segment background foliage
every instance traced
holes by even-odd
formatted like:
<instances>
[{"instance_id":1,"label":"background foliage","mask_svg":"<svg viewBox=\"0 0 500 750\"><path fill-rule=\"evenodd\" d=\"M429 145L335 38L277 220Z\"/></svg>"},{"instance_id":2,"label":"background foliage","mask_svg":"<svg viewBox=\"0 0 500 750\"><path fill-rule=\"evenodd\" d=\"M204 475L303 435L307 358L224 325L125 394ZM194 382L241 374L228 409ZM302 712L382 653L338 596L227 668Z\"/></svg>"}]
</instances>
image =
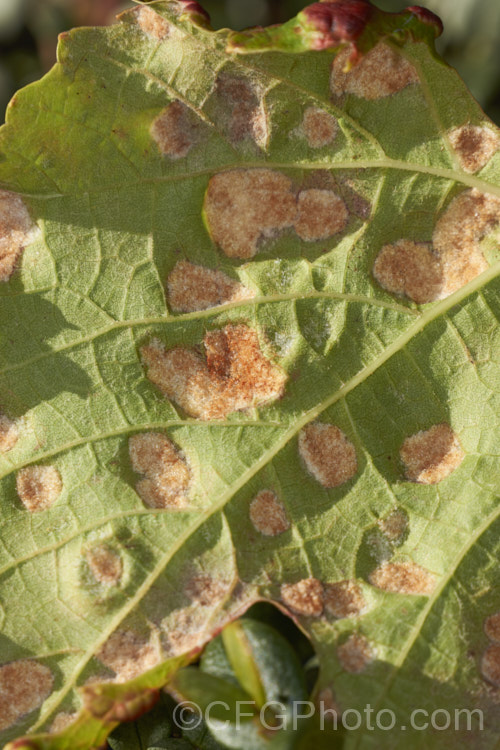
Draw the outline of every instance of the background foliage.
<instances>
[{"instance_id":1,"label":"background foliage","mask_svg":"<svg viewBox=\"0 0 500 750\"><path fill-rule=\"evenodd\" d=\"M100 25L113 22L115 14L133 4L122 0L0 0L0 122L9 99L17 89L38 78L50 68L55 61L57 34L72 27L83 25ZM448 62L458 70L472 92L492 119L500 124L500 2L496 0L421 0L421 3L437 13L444 20L445 32L437 47ZM306 3L301 0L204 0L203 4L210 13L214 27L244 28L248 26L281 22L296 14ZM409 0L376 0L382 10L399 11L409 5Z\"/></svg>"}]
</instances>

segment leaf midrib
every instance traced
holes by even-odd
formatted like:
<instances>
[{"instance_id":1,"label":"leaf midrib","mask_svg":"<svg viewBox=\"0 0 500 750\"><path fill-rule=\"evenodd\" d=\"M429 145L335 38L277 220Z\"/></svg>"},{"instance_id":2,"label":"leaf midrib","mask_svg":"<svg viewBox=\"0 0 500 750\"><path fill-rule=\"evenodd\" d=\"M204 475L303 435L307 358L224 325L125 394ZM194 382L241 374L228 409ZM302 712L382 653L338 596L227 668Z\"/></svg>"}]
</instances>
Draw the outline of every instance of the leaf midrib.
<instances>
[{"instance_id":1,"label":"leaf midrib","mask_svg":"<svg viewBox=\"0 0 500 750\"><path fill-rule=\"evenodd\" d=\"M19 192L24 198L38 200L56 200L62 198L80 198L87 195L98 195L118 189L127 189L138 185L167 183L185 180L192 180L203 176L236 169L255 169L260 168L296 170L296 171L317 170L333 171L338 170L393 169L399 171L414 172L441 178L493 195L500 197L500 186L488 182L476 175L463 172L457 172L452 169L444 167L436 167L397 160L386 157L377 161L364 159L334 162L324 161L301 163L274 162L263 159L259 161L243 161L216 166L193 172L167 176L145 178L129 183L122 181L118 183L110 183L93 190L87 188L81 192L69 193L60 192L47 194L39 193Z\"/></svg>"},{"instance_id":2,"label":"leaf midrib","mask_svg":"<svg viewBox=\"0 0 500 750\"><path fill-rule=\"evenodd\" d=\"M63 345L40 353L27 360L10 365L0 369L0 375L23 369L51 356L74 349L83 344L92 342L101 337L118 330L137 328L143 326L161 325L208 318L235 309L278 302L311 299L332 299L342 301L359 303L394 310L413 317L419 315L418 311L414 308L374 297L360 295L329 292L312 292L301 295L298 291L289 293L255 297L190 313L172 315L167 312L164 316L154 316L145 318L117 321L92 333Z\"/></svg>"}]
</instances>

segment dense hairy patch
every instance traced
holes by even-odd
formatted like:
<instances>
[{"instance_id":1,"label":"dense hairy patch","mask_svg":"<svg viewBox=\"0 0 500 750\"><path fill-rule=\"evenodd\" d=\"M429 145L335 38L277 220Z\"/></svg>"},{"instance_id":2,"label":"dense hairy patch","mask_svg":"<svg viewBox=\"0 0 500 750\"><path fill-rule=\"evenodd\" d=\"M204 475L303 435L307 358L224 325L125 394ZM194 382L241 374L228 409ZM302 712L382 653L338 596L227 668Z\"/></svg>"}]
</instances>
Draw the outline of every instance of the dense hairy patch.
<instances>
[{"instance_id":1,"label":"dense hairy patch","mask_svg":"<svg viewBox=\"0 0 500 750\"><path fill-rule=\"evenodd\" d=\"M178 404L190 415L205 420L222 419L232 412L263 404L276 399L282 395L287 376L266 358L261 350L256 332L244 325L229 325L222 329L207 333L204 340L206 356L205 360L197 353L191 350L177 348L168 351L157 341L141 349L143 361L147 367L148 378L163 391L166 396Z\"/></svg>"}]
</instances>

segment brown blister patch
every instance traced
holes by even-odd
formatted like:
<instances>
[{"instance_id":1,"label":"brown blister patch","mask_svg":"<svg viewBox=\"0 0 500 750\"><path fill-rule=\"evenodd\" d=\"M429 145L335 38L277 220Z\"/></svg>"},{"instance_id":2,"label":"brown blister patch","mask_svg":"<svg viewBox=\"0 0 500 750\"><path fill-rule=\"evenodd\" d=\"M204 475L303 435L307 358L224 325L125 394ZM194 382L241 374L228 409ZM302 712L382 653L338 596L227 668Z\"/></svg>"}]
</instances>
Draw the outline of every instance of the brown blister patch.
<instances>
[{"instance_id":1,"label":"brown blister patch","mask_svg":"<svg viewBox=\"0 0 500 750\"><path fill-rule=\"evenodd\" d=\"M73 723L77 717L77 713L59 712L55 717L50 727L49 734L55 734L60 733Z\"/></svg>"},{"instance_id":2,"label":"brown blister patch","mask_svg":"<svg viewBox=\"0 0 500 750\"><path fill-rule=\"evenodd\" d=\"M424 484L436 484L450 475L463 461L465 454L456 435L448 424L442 423L406 438L400 450L400 456L405 468L405 476L408 480Z\"/></svg>"},{"instance_id":3,"label":"brown blister patch","mask_svg":"<svg viewBox=\"0 0 500 750\"><path fill-rule=\"evenodd\" d=\"M162 154L174 159L184 158L199 139L199 123L194 112L182 102L177 100L168 105L153 122L151 129L151 134Z\"/></svg>"},{"instance_id":4,"label":"brown blister patch","mask_svg":"<svg viewBox=\"0 0 500 750\"><path fill-rule=\"evenodd\" d=\"M444 280L441 297L445 297L461 288L488 268L488 264L479 246L479 242L485 234L500 223L500 198L472 189L464 192L453 199L437 223L433 235L433 246L442 263Z\"/></svg>"},{"instance_id":5,"label":"brown blister patch","mask_svg":"<svg viewBox=\"0 0 500 750\"><path fill-rule=\"evenodd\" d=\"M283 584L281 587L281 598L284 604L297 614L305 616L318 617L322 614L323 608L323 587L321 582L314 578L308 578L293 584Z\"/></svg>"},{"instance_id":6,"label":"brown blister patch","mask_svg":"<svg viewBox=\"0 0 500 750\"><path fill-rule=\"evenodd\" d=\"M216 578L204 573L196 573L193 577L193 586L187 586L192 595L192 604L172 611L161 623L162 644L164 651L169 657L195 650L197 651L229 622L240 616L242 611L246 611L250 605L259 599L257 587L251 587L231 579Z\"/></svg>"},{"instance_id":7,"label":"brown blister patch","mask_svg":"<svg viewBox=\"0 0 500 750\"><path fill-rule=\"evenodd\" d=\"M374 277L382 287L391 293L407 297L419 304L431 302L441 298L444 282L442 265L439 258L427 243L419 243L404 239L383 247L376 258L373 269Z\"/></svg>"},{"instance_id":8,"label":"brown blister patch","mask_svg":"<svg viewBox=\"0 0 500 750\"><path fill-rule=\"evenodd\" d=\"M345 94L351 94L367 100L375 100L395 94L411 84L420 82L415 67L397 51L385 44L380 42L371 50L351 69L347 70L351 51L347 46L337 54L332 64L331 87L332 93L338 96Z\"/></svg>"},{"instance_id":9,"label":"brown blister patch","mask_svg":"<svg viewBox=\"0 0 500 750\"><path fill-rule=\"evenodd\" d=\"M222 74L217 82L217 97L223 109L224 114L229 112L228 119L226 114L228 135L231 141L236 144L249 139L253 141L261 148L265 148L268 138L268 126L267 117L260 93L255 85L243 78Z\"/></svg>"},{"instance_id":10,"label":"brown blister patch","mask_svg":"<svg viewBox=\"0 0 500 750\"><path fill-rule=\"evenodd\" d=\"M16 423L4 415L0 414L0 453L5 453L11 450L17 443L19 436Z\"/></svg>"},{"instance_id":11,"label":"brown blister patch","mask_svg":"<svg viewBox=\"0 0 500 750\"><path fill-rule=\"evenodd\" d=\"M481 673L484 679L496 687L500 687L500 644L494 643L487 648L484 653L481 660Z\"/></svg>"},{"instance_id":12,"label":"brown blister patch","mask_svg":"<svg viewBox=\"0 0 500 750\"><path fill-rule=\"evenodd\" d=\"M338 124L336 119L329 113L317 107L310 107L305 110L302 125L302 129L306 139L310 147L316 149L324 147L331 144L335 141L338 131Z\"/></svg>"},{"instance_id":13,"label":"brown blister patch","mask_svg":"<svg viewBox=\"0 0 500 750\"><path fill-rule=\"evenodd\" d=\"M360 615L366 608L366 603L361 588L355 581L349 580L345 580L324 586L324 602L325 610L330 614L339 619Z\"/></svg>"},{"instance_id":14,"label":"brown blister patch","mask_svg":"<svg viewBox=\"0 0 500 750\"><path fill-rule=\"evenodd\" d=\"M484 167L490 160L500 147L500 139L498 133L487 127L468 124L454 129L448 133L450 142L456 153L461 166L464 171L470 173L475 173Z\"/></svg>"},{"instance_id":15,"label":"brown blister patch","mask_svg":"<svg viewBox=\"0 0 500 750\"><path fill-rule=\"evenodd\" d=\"M165 653L170 657L189 652L196 649L200 649L210 637L210 631L207 633L207 617L206 610L201 609L198 605L194 605L184 609L177 610L169 621L161 624L165 632L164 640L164 644ZM216 626L219 627L219 621Z\"/></svg>"},{"instance_id":16,"label":"brown blister patch","mask_svg":"<svg viewBox=\"0 0 500 750\"><path fill-rule=\"evenodd\" d=\"M223 172L215 175L210 179L204 205L206 219L213 239L228 257L251 258L257 253L259 240L292 226L296 218L296 199L290 179L281 173L267 169L240 170Z\"/></svg>"},{"instance_id":17,"label":"brown blister patch","mask_svg":"<svg viewBox=\"0 0 500 750\"><path fill-rule=\"evenodd\" d=\"M129 441L129 454L134 471L146 476L136 484L136 490L143 501L148 507L157 508L183 508L187 503L187 497L191 479L188 465L173 443L163 433L140 433L131 437Z\"/></svg>"},{"instance_id":18,"label":"brown blister patch","mask_svg":"<svg viewBox=\"0 0 500 750\"><path fill-rule=\"evenodd\" d=\"M97 654L97 658L107 667L116 673L116 682L126 682L157 666L162 660L161 650L158 642L153 638L142 635L130 630L123 630L114 632L108 639Z\"/></svg>"},{"instance_id":19,"label":"brown blister patch","mask_svg":"<svg viewBox=\"0 0 500 750\"><path fill-rule=\"evenodd\" d=\"M179 348L167 350L161 342L155 340L150 344L141 348L142 361L148 369L147 374L148 379L162 391L166 397L180 405L191 416L207 419L211 419L211 410L213 399L211 377L203 358L193 351Z\"/></svg>"},{"instance_id":20,"label":"brown blister patch","mask_svg":"<svg viewBox=\"0 0 500 750\"><path fill-rule=\"evenodd\" d=\"M193 351L182 349L167 350L157 341L141 349L142 359L148 370L147 377L170 399L177 403L191 416L205 420L223 419L230 413L266 403L282 396L287 376L266 358L262 352L256 332L244 325L227 325L225 328L207 333L204 340L206 360Z\"/></svg>"},{"instance_id":21,"label":"brown blister patch","mask_svg":"<svg viewBox=\"0 0 500 750\"><path fill-rule=\"evenodd\" d=\"M188 582L184 590L189 599L193 602L201 606L211 607L219 604L228 592L230 584L226 581L219 578L215 578L207 574L200 574L192 577Z\"/></svg>"},{"instance_id":22,"label":"brown blister patch","mask_svg":"<svg viewBox=\"0 0 500 750\"><path fill-rule=\"evenodd\" d=\"M168 300L172 310L180 312L189 312L208 309L219 305L232 303L253 298L255 293L237 281L232 279L221 271L214 270L193 264L187 261L183 260L178 262L170 274L167 281L168 295Z\"/></svg>"},{"instance_id":23,"label":"brown blister patch","mask_svg":"<svg viewBox=\"0 0 500 750\"><path fill-rule=\"evenodd\" d=\"M57 499L62 492L63 486L60 474L54 466L36 465L32 465L22 469L17 473L16 480L16 486L18 495L25 508L31 512L39 512L48 509Z\"/></svg>"},{"instance_id":24,"label":"brown blister patch","mask_svg":"<svg viewBox=\"0 0 500 750\"><path fill-rule=\"evenodd\" d=\"M352 634L347 641L338 647L337 654L340 664L345 671L356 674L362 673L373 659L374 654L371 646L368 640L362 634Z\"/></svg>"},{"instance_id":25,"label":"brown blister patch","mask_svg":"<svg viewBox=\"0 0 500 750\"><path fill-rule=\"evenodd\" d=\"M299 434L299 452L310 474L326 488L332 488L340 486L352 478L356 473L358 468L355 448L340 429L334 425L319 423L314 423L305 427Z\"/></svg>"},{"instance_id":26,"label":"brown blister patch","mask_svg":"<svg viewBox=\"0 0 500 750\"><path fill-rule=\"evenodd\" d=\"M405 513L399 510L395 509L386 518L382 519L377 524L387 539L392 543L397 545L404 539L408 528L408 519Z\"/></svg>"},{"instance_id":27,"label":"brown blister patch","mask_svg":"<svg viewBox=\"0 0 500 750\"><path fill-rule=\"evenodd\" d=\"M123 569L122 561L120 556L106 544L98 544L87 550L85 554L85 558L95 580L99 583L109 586L117 585L122 577Z\"/></svg>"},{"instance_id":28,"label":"brown blister patch","mask_svg":"<svg viewBox=\"0 0 500 750\"><path fill-rule=\"evenodd\" d=\"M32 221L27 209L20 196L9 191L0 190L0 282L5 282L9 280L13 273L24 248L35 239L38 230Z\"/></svg>"},{"instance_id":29,"label":"brown blister patch","mask_svg":"<svg viewBox=\"0 0 500 750\"><path fill-rule=\"evenodd\" d=\"M290 528L290 523L287 517L286 510L273 491L267 490L261 490L251 503L249 512L251 521L255 529L266 536L276 536L286 531Z\"/></svg>"},{"instance_id":30,"label":"brown blister patch","mask_svg":"<svg viewBox=\"0 0 500 750\"><path fill-rule=\"evenodd\" d=\"M141 30L148 36L160 41L166 39L170 33L170 25L168 21L155 12L152 8L146 7L142 7L135 10L135 12L137 23Z\"/></svg>"},{"instance_id":31,"label":"brown blister patch","mask_svg":"<svg viewBox=\"0 0 500 750\"><path fill-rule=\"evenodd\" d=\"M53 675L49 668L33 660L19 660L0 666L0 731L12 726L23 716L40 707L52 691L53 683Z\"/></svg>"},{"instance_id":32,"label":"brown blister patch","mask_svg":"<svg viewBox=\"0 0 500 750\"><path fill-rule=\"evenodd\" d=\"M486 619L484 625L484 629L485 633L489 639L497 643L500 643L500 611L490 616Z\"/></svg>"},{"instance_id":33,"label":"brown blister patch","mask_svg":"<svg viewBox=\"0 0 500 750\"><path fill-rule=\"evenodd\" d=\"M406 296L419 304L427 303L445 298L471 281L488 268L488 264L478 244L486 233L500 223L500 198L482 193L474 189L463 192L452 201L438 221L434 230L432 246L404 239L392 244L384 246L376 258L373 269L374 276L384 289L392 293Z\"/></svg>"},{"instance_id":34,"label":"brown blister patch","mask_svg":"<svg viewBox=\"0 0 500 750\"><path fill-rule=\"evenodd\" d=\"M279 172L267 169L252 169L248 170L234 170L220 173L211 178L205 198L204 207L205 216L212 238L228 257L252 258L259 249L261 240L273 237L283 230L294 228L299 237L307 241L315 241L332 236L345 228L349 214L344 201L330 189L310 189L295 193L290 179Z\"/></svg>"},{"instance_id":35,"label":"brown blister patch","mask_svg":"<svg viewBox=\"0 0 500 750\"><path fill-rule=\"evenodd\" d=\"M385 562L370 573L369 580L371 584L380 589L388 592L412 595L429 595L434 590L436 583L436 579L434 575L420 566L413 562L403 562L397 563Z\"/></svg>"},{"instance_id":36,"label":"brown blister patch","mask_svg":"<svg viewBox=\"0 0 500 750\"><path fill-rule=\"evenodd\" d=\"M347 226L349 215L347 208L343 200L331 190L309 189L300 192L298 198L298 218L294 225L296 232L300 238L306 241L312 241L323 240L340 232Z\"/></svg>"}]
</instances>

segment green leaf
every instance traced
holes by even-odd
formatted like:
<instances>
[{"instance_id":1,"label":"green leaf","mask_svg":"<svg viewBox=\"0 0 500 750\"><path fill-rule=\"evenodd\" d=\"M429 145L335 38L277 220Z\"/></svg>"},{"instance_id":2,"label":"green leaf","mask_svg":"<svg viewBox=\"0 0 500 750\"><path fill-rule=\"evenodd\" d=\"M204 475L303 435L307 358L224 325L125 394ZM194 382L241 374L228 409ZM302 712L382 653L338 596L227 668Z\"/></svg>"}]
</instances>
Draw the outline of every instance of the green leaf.
<instances>
[{"instance_id":1,"label":"green leaf","mask_svg":"<svg viewBox=\"0 0 500 750\"><path fill-rule=\"evenodd\" d=\"M205 716L208 710L209 717L217 721L234 721L236 717L236 703L252 704L251 696L237 685L232 684L221 678L207 674L193 667L179 671L175 677L169 684L169 688L178 699L180 704L186 702L199 710L200 716ZM251 715L244 718L247 722L252 719ZM255 710L251 706L250 713Z\"/></svg>"},{"instance_id":2,"label":"green leaf","mask_svg":"<svg viewBox=\"0 0 500 750\"><path fill-rule=\"evenodd\" d=\"M228 625L222 632L222 638L224 647L231 666L239 683L254 700L257 708L260 710L266 701L266 696L265 689L260 676L258 666L255 661L255 655L252 651L251 646L246 635L244 626L241 621L237 621Z\"/></svg>"},{"instance_id":3,"label":"green leaf","mask_svg":"<svg viewBox=\"0 0 500 750\"><path fill-rule=\"evenodd\" d=\"M263 623L249 619L243 619L227 626L206 648L201 659L201 672L228 686L227 694L211 695L207 689L201 699L192 693L186 697L201 706L204 711L211 701L218 699L226 703L217 717L211 709L209 729L217 740L225 747L258 750L269 747L286 749L294 747L298 730L302 728L300 720L293 726L292 714L295 706L307 702L307 694L302 666L290 644L273 628ZM188 672L196 674L197 669L179 671L174 680L174 684ZM247 695L242 698L239 694L241 686L246 689Z\"/></svg>"},{"instance_id":4,"label":"green leaf","mask_svg":"<svg viewBox=\"0 0 500 750\"><path fill-rule=\"evenodd\" d=\"M75 30L62 35L53 71L15 96L0 136L0 338L1 611L0 728L9 749L56 750L98 747L122 718L133 718L153 703L159 689L219 631L257 601L271 601L293 617L315 646L320 672L314 699L340 711L393 710L395 729L361 727L346 733L346 748L415 747L493 748L497 744L499 668L495 613L500 610L497 577L499 546L499 259L500 171L499 136L457 76L433 51L436 22L419 10L393 17L374 10L356 33L342 31L337 10L354 4L322 2L320 12L335 21L335 47L321 51L238 53L230 31L212 32L197 4L172 1L137 7L110 28ZM413 710L450 710L451 729L412 730ZM482 711L483 731L478 717L454 716L457 709ZM317 3L294 24L319 16Z\"/></svg>"},{"instance_id":5,"label":"green leaf","mask_svg":"<svg viewBox=\"0 0 500 750\"><path fill-rule=\"evenodd\" d=\"M243 687L247 684L247 691L259 709L268 701L292 702L306 699L307 695L302 667L291 645L276 629L266 624L255 620L244 618L227 626L220 635L213 639L204 651L201 661L201 668L206 672L235 682Z\"/></svg>"}]
</instances>

